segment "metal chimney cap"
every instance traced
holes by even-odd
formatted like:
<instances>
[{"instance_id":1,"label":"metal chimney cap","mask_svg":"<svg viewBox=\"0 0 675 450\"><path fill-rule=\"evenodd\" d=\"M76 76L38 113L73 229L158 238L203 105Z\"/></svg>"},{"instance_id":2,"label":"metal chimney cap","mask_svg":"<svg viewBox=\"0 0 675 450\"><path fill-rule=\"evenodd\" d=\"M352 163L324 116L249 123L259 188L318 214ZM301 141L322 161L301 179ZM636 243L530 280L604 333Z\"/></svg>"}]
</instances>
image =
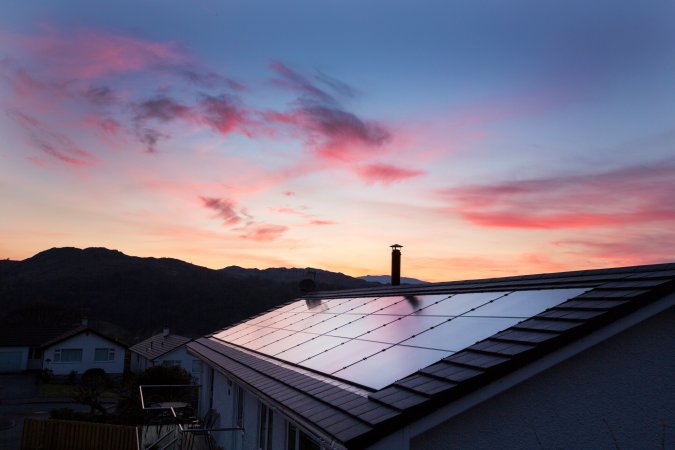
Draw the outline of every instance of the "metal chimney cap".
<instances>
[{"instance_id":1,"label":"metal chimney cap","mask_svg":"<svg viewBox=\"0 0 675 450\"><path fill-rule=\"evenodd\" d=\"M397 250L403 247L403 246L398 244L394 244L390 246L392 249Z\"/></svg>"}]
</instances>

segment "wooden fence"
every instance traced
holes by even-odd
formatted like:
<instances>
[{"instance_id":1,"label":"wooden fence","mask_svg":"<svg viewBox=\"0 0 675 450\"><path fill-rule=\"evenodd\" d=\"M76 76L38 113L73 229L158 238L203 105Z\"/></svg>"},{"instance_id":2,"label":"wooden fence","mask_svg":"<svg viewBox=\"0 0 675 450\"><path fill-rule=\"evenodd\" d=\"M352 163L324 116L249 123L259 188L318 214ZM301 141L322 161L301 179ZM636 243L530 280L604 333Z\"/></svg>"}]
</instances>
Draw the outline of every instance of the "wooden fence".
<instances>
[{"instance_id":1,"label":"wooden fence","mask_svg":"<svg viewBox=\"0 0 675 450\"><path fill-rule=\"evenodd\" d=\"M25 418L21 446L21 450L138 450L137 429L132 426L128 426L61 420Z\"/></svg>"}]
</instances>

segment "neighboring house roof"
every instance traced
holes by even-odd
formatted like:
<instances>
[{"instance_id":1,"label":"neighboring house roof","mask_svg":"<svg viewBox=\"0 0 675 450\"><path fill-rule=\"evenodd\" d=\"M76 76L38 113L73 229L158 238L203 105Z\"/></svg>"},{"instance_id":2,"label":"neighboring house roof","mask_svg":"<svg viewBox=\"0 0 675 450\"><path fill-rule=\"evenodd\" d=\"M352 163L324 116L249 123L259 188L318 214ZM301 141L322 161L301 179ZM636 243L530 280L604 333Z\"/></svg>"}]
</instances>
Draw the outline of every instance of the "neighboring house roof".
<instances>
[{"instance_id":1,"label":"neighboring house roof","mask_svg":"<svg viewBox=\"0 0 675 450\"><path fill-rule=\"evenodd\" d=\"M137 353L149 360L153 360L180 347L193 339L190 338L173 334L165 336L161 333L156 335L155 335L130 347L130 351Z\"/></svg>"},{"instance_id":2,"label":"neighboring house roof","mask_svg":"<svg viewBox=\"0 0 675 450\"><path fill-rule=\"evenodd\" d=\"M42 344L42 347L49 347L85 332L95 334L102 338L112 342L124 348L128 346L115 339L105 335L93 329L86 325L81 325L67 331L48 341Z\"/></svg>"},{"instance_id":3,"label":"neighboring house roof","mask_svg":"<svg viewBox=\"0 0 675 450\"><path fill-rule=\"evenodd\" d=\"M0 327L0 347L40 347L46 342L51 340L65 333L71 327L57 326L51 327Z\"/></svg>"},{"instance_id":4,"label":"neighboring house roof","mask_svg":"<svg viewBox=\"0 0 675 450\"><path fill-rule=\"evenodd\" d=\"M675 291L675 264L654 265L430 284L315 293L188 344L189 351L221 369L310 430L329 436L350 448L364 447L426 414L452 402L485 385L638 310ZM408 356L395 359L395 364L403 364L407 373L391 365L387 352ZM380 326L354 330L354 324L365 319ZM346 356L354 361L344 368L332 361ZM409 329L415 334L390 344ZM450 331L463 322L462 333L453 335ZM339 328L350 327L338 340ZM421 324L431 325L421 331L414 329ZM385 315L392 311L388 320L374 316ZM442 318L436 325L429 317ZM414 366L426 358L424 366ZM384 341L388 347L378 351ZM380 360L388 364L372 364ZM388 372L394 372L390 381Z\"/></svg>"}]
</instances>

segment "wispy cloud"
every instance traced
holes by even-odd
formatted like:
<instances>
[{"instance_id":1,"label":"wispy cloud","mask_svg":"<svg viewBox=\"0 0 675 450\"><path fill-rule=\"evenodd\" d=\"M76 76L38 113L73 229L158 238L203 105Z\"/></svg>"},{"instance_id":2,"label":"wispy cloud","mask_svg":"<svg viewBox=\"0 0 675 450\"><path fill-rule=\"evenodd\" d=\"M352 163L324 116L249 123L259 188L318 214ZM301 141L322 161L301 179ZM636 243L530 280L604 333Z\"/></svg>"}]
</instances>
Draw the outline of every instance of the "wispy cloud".
<instances>
[{"instance_id":1,"label":"wispy cloud","mask_svg":"<svg viewBox=\"0 0 675 450\"><path fill-rule=\"evenodd\" d=\"M137 37L112 33L93 29L78 29L61 32L53 28L44 28L41 34L32 35L4 32L0 33L0 40L36 57L53 75L68 79L91 79L118 74L138 71L170 64L182 64L190 62L191 58L174 44L150 41Z\"/></svg>"},{"instance_id":2,"label":"wispy cloud","mask_svg":"<svg viewBox=\"0 0 675 450\"><path fill-rule=\"evenodd\" d=\"M244 234L240 235L241 238L256 241L272 241L281 237L288 229L286 226L270 224L257 224L246 227Z\"/></svg>"},{"instance_id":3,"label":"wispy cloud","mask_svg":"<svg viewBox=\"0 0 675 450\"><path fill-rule=\"evenodd\" d=\"M358 168L358 173L360 177L370 184L375 183L380 183L386 185L416 177L423 175L426 171L405 168L387 164L369 164Z\"/></svg>"},{"instance_id":4,"label":"wispy cloud","mask_svg":"<svg viewBox=\"0 0 675 450\"><path fill-rule=\"evenodd\" d=\"M119 100L116 94L112 88L108 86L102 85L96 86L91 84L82 94L83 97L89 101L95 104L103 106L107 106L118 102Z\"/></svg>"},{"instance_id":5,"label":"wispy cloud","mask_svg":"<svg viewBox=\"0 0 675 450\"><path fill-rule=\"evenodd\" d=\"M336 225L338 223L337 222L325 220L312 220L308 223L311 225L320 226L332 225Z\"/></svg>"},{"instance_id":6,"label":"wispy cloud","mask_svg":"<svg viewBox=\"0 0 675 450\"><path fill-rule=\"evenodd\" d=\"M180 103L173 99L166 96L158 96L144 101L135 106L136 115L136 119L140 121L155 119L161 122L167 122L177 118L182 118L188 116L191 112L190 108Z\"/></svg>"},{"instance_id":7,"label":"wispy cloud","mask_svg":"<svg viewBox=\"0 0 675 450\"><path fill-rule=\"evenodd\" d=\"M200 197L201 200L204 206L216 212L218 217L223 220L224 224L229 226L239 224L242 220L241 216L235 209L236 204L233 200L208 197Z\"/></svg>"},{"instance_id":8,"label":"wispy cloud","mask_svg":"<svg viewBox=\"0 0 675 450\"><path fill-rule=\"evenodd\" d=\"M201 119L213 129L221 134L225 135L239 128L243 124L247 122L244 111L240 107L236 99L230 95L223 94L216 96L206 95L202 95L199 101L202 115Z\"/></svg>"},{"instance_id":9,"label":"wispy cloud","mask_svg":"<svg viewBox=\"0 0 675 450\"><path fill-rule=\"evenodd\" d=\"M302 75L280 62L275 62L270 67L280 76L273 82L278 86L289 89L299 94L289 112L270 112L263 114L263 118L273 124L295 127L303 132L309 145L316 150L318 156L324 158L350 161L359 159L365 150L381 147L391 140L391 133L385 126L377 122L365 120L343 108L337 98L317 86ZM337 80L330 80L333 86L337 86ZM346 87L338 90L344 92Z\"/></svg>"},{"instance_id":10,"label":"wispy cloud","mask_svg":"<svg viewBox=\"0 0 675 450\"><path fill-rule=\"evenodd\" d=\"M448 209L457 213L465 219L479 226L490 227L540 229L585 228L655 222L675 222L675 204L671 200L675 194L675 163L667 161L657 165L626 167L609 171L585 175L574 175L513 181L484 185L475 185L447 188L438 192L440 198L448 203Z\"/></svg>"},{"instance_id":11,"label":"wispy cloud","mask_svg":"<svg viewBox=\"0 0 675 450\"><path fill-rule=\"evenodd\" d=\"M68 165L77 167L90 166L96 164L98 160L93 154L81 148L70 138L64 134L50 130L36 118L17 110L8 110L6 114L28 132L29 140L33 147L39 150L50 157Z\"/></svg>"}]
</instances>

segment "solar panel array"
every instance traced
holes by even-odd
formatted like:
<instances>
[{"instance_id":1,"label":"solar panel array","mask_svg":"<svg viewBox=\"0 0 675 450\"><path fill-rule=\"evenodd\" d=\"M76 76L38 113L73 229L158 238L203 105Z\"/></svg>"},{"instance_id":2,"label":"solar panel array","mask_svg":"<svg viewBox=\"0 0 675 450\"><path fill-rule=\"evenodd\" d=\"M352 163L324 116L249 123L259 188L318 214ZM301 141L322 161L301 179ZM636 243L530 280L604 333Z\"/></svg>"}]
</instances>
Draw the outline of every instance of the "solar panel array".
<instances>
[{"instance_id":1,"label":"solar panel array","mask_svg":"<svg viewBox=\"0 0 675 450\"><path fill-rule=\"evenodd\" d=\"M491 292L411 296L368 297L313 300L298 300L215 334L214 338L364 386L379 389L534 315L583 293L588 289L557 289L552 290Z\"/></svg>"}]
</instances>

